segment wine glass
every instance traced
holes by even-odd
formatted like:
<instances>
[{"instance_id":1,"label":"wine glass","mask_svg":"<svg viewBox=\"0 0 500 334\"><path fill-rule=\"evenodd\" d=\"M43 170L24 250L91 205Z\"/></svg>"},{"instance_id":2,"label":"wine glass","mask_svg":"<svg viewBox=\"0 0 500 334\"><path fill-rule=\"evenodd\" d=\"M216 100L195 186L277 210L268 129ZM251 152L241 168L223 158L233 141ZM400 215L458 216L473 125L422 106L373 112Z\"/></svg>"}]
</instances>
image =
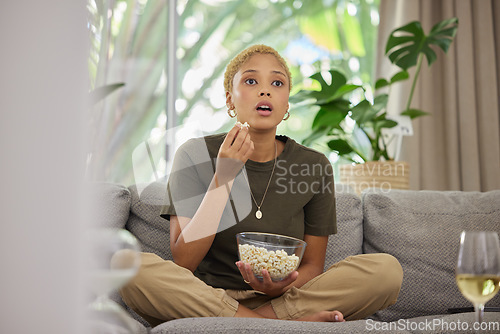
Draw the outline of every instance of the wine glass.
<instances>
[{"instance_id":1,"label":"wine glass","mask_svg":"<svg viewBox=\"0 0 500 334\"><path fill-rule=\"evenodd\" d=\"M474 304L476 319L479 323L483 321L484 307L485 303L495 296L499 289L500 273L500 243L496 232L478 231L463 231L461 234L456 273L456 282L463 296Z\"/></svg>"},{"instance_id":2,"label":"wine glass","mask_svg":"<svg viewBox=\"0 0 500 334\"><path fill-rule=\"evenodd\" d=\"M140 265L140 248L137 240L128 230L114 228L91 229L87 234L85 242L86 252L86 266L85 270L88 289L96 298L89 306L88 323L87 333L101 333L105 332L122 333L134 333L134 321L121 306L109 298L109 293L125 285L129 280L135 276Z\"/></svg>"}]
</instances>

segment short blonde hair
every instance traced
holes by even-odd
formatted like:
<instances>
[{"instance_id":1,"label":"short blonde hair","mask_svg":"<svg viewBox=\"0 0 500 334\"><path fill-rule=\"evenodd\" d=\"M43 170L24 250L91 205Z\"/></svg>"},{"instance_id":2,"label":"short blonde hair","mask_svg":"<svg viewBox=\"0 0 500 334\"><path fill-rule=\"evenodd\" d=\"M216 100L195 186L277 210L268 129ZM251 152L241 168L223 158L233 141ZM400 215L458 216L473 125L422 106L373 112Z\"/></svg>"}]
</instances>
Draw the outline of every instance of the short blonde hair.
<instances>
[{"instance_id":1,"label":"short blonde hair","mask_svg":"<svg viewBox=\"0 0 500 334\"><path fill-rule=\"evenodd\" d=\"M288 66L286 62L283 58L276 50L271 47L265 45L259 44L261 45L253 45L242 51L230 61L226 68L224 75L224 87L226 92L231 92L233 85L233 79L235 75L239 70L244 63L251 57L256 54L269 54L274 56L283 67L285 71L289 81L289 90L291 90L292 83L291 78L291 73Z\"/></svg>"}]
</instances>

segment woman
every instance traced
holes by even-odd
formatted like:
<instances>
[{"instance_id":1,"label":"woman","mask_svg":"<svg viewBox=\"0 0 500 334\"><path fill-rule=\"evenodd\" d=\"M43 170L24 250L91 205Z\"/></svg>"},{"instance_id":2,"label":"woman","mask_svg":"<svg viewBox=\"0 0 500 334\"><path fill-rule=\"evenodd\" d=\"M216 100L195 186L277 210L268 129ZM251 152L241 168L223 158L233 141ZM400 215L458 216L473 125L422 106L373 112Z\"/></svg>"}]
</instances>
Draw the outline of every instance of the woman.
<instances>
[{"instance_id":1,"label":"woman","mask_svg":"<svg viewBox=\"0 0 500 334\"><path fill-rule=\"evenodd\" d=\"M342 321L363 318L395 302L401 285L402 271L397 259L385 254L375 254L354 256L340 262L323 272L328 235L336 233L335 201L332 168L325 155L300 145L286 136L276 136L276 127L290 116L288 100L291 87L291 74L283 58L272 48L262 45L255 45L243 51L229 63L225 75L226 102L229 116L237 118L237 123L228 133L190 140L177 151L168 186L169 203L165 206L162 216L170 220L171 249L174 261L166 261L153 254L142 254L142 266L137 276L121 291L124 301L153 325L176 318L210 316L257 317L265 318L314 321ZM267 272L263 271L263 280L258 280L253 274L249 264L238 261L235 234L244 231L253 231L283 234L302 239L308 243L300 267L281 282L273 282Z\"/></svg>"}]
</instances>

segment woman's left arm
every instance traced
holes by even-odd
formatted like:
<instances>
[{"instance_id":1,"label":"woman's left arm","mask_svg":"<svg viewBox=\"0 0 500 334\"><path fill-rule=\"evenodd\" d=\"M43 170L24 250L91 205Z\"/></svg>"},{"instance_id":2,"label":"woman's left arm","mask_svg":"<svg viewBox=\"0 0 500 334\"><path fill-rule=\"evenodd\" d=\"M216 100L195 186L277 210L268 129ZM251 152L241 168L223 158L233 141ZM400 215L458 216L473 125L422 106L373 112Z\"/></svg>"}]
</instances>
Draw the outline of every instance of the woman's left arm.
<instances>
[{"instance_id":1,"label":"woman's left arm","mask_svg":"<svg viewBox=\"0 0 500 334\"><path fill-rule=\"evenodd\" d=\"M328 236L315 236L306 234L303 239L307 244L301 263L298 269L282 281L272 282L268 272L265 270L262 271L263 280L259 281L253 274L250 264L245 264L240 261L236 262L244 279L249 282L253 289L263 292L270 296L275 297L280 296L289 289L294 286L298 288L302 286L315 277L324 272L323 271L328 240Z\"/></svg>"},{"instance_id":2,"label":"woman's left arm","mask_svg":"<svg viewBox=\"0 0 500 334\"><path fill-rule=\"evenodd\" d=\"M328 236L316 236L304 234L304 240L307 244L300 266L297 270L299 274L296 280L291 284L285 287L284 292L293 286L298 288L309 282L313 278L323 273L324 266L328 241Z\"/></svg>"}]
</instances>

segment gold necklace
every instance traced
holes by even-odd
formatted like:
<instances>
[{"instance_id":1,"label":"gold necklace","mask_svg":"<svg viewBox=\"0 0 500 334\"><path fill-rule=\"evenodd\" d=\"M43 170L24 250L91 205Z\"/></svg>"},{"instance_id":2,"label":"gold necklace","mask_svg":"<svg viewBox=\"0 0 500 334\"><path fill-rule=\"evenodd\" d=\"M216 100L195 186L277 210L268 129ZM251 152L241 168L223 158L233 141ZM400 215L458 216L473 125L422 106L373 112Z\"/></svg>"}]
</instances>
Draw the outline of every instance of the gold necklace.
<instances>
[{"instance_id":1,"label":"gold necklace","mask_svg":"<svg viewBox=\"0 0 500 334\"><path fill-rule=\"evenodd\" d=\"M244 175L247 182L249 186L250 193L253 200L253 201L257 207L257 210L255 214L256 218L260 220L262 217L262 212L260 209L262 206L265 198L272 179L275 170L277 157L277 148L276 139L275 142L275 154L273 168L268 182L261 202L259 206L251 190L251 189L249 181L245 171Z\"/></svg>"}]
</instances>

